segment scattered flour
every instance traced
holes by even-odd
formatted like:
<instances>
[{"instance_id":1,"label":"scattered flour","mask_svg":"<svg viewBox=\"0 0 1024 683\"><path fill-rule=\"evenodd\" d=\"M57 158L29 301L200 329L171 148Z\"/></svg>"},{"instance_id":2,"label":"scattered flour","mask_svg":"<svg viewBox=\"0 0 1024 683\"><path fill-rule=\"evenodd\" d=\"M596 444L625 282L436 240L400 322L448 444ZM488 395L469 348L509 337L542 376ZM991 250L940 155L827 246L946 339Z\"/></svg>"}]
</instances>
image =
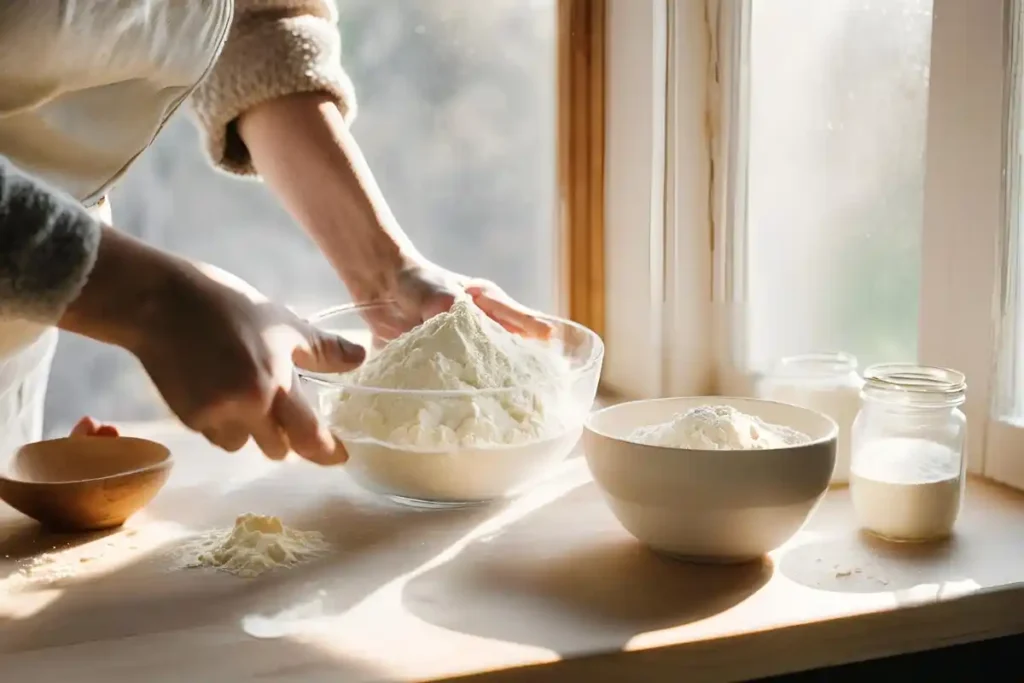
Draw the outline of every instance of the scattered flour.
<instances>
[{"instance_id":1,"label":"scattered flour","mask_svg":"<svg viewBox=\"0 0 1024 683\"><path fill-rule=\"evenodd\" d=\"M455 445L466 446L522 444L559 435L567 429L567 409L572 410L568 395L570 367L562 355L539 343L508 332L468 300L460 300L449 311L436 316L387 344L379 353L349 375L348 387L339 393L332 411L332 426L343 435L373 439L387 444L418 449L441 449ZM360 387L406 390L436 390L443 391L508 389L475 395L453 395L433 397L398 392L387 393L359 391Z\"/></svg>"},{"instance_id":2,"label":"scattered flour","mask_svg":"<svg viewBox=\"0 0 1024 683\"><path fill-rule=\"evenodd\" d=\"M215 568L240 577L249 578L257 576L269 570L292 567L323 555L330 547L318 531L303 532L285 526L278 517L264 516L247 513L238 517L233 528L208 532L186 544L181 550L185 568Z\"/></svg>"},{"instance_id":3,"label":"scattered flour","mask_svg":"<svg viewBox=\"0 0 1024 683\"><path fill-rule=\"evenodd\" d=\"M807 443L811 440L807 435L784 426L767 423L757 417L743 413L730 406L720 405L708 405L695 407L676 415L670 422L636 428L629 436L629 440L643 444L688 449L719 450L743 450L776 448Z\"/></svg>"},{"instance_id":4,"label":"scattered flour","mask_svg":"<svg viewBox=\"0 0 1024 683\"><path fill-rule=\"evenodd\" d=\"M16 572L7 579L12 586L27 586L39 587L57 583L66 580L76 578L80 572L79 565L92 560L92 557L82 557L75 559L63 554L58 551L33 557Z\"/></svg>"},{"instance_id":5,"label":"scattered flour","mask_svg":"<svg viewBox=\"0 0 1024 683\"><path fill-rule=\"evenodd\" d=\"M135 535L135 530L120 532L105 538L78 546L72 545L56 548L23 561L17 571L8 576L0 583L10 587L40 588L47 587L78 579L99 569L109 568L111 560L115 562L120 558L130 557L138 548L129 539Z\"/></svg>"}]
</instances>

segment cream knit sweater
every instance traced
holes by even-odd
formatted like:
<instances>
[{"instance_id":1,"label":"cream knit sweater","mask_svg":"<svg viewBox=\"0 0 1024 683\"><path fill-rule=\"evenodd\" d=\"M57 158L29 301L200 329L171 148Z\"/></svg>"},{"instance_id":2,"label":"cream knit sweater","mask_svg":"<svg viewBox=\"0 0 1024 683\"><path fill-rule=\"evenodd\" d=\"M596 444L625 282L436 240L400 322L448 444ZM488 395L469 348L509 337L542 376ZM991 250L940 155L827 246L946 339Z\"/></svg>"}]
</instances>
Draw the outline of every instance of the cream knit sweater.
<instances>
[{"instance_id":1,"label":"cream knit sweater","mask_svg":"<svg viewBox=\"0 0 1024 683\"><path fill-rule=\"evenodd\" d=\"M0 322L21 320L52 325L81 290L95 259L101 226L81 205L102 195L149 143L153 134L188 95L212 161L226 171L249 176L254 173L247 150L234 129L240 114L263 101L293 93L322 92L334 95L348 120L355 115L353 88L340 63L340 44L334 0L147 0L67 3L60 0L4 0L0 5Z\"/></svg>"},{"instance_id":2,"label":"cream knit sweater","mask_svg":"<svg viewBox=\"0 0 1024 683\"><path fill-rule=\"evenodd\" d=\"M334 0L235 0L235 14L230 35L211 74L201 83L192 96L192 107L207 137L208 150L213 160L226 170L241 174L253 174L247 151L235 132L233 123L243 112L260 103L284 95L303 92L324 92L334 94L348 122L355 118L356 106L352 83L342 69L340 59L340 42Z\"/></svg>"}]
</instances>

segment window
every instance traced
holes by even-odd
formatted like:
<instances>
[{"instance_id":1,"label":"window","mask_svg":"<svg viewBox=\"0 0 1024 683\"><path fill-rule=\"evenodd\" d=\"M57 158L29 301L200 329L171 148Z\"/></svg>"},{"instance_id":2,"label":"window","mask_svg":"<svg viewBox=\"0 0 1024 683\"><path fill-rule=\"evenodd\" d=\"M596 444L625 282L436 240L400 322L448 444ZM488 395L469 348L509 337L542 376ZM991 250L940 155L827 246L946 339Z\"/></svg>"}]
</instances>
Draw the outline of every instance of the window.
<instances>
[{"instance_id":1,"label":"window","mask_svg":"<svg viewBox=\"0 0 1024 683\"><path fill-rule=\"evenodd\" d=\"M608 149L608 343L606 379L624 396L750 393L755 379L786 354L842 350L858 355L862 365L901 359L957 369L968 378L969 469L1024 489L1024 292L1021 187L1023 2L940 0L707 0L703 3L655 2L625 18L628 1L611 2ZM640 105L617 113L617 103L631 99ZM662 77L666 99L657 98Z\"/></svg>"},{"instance_id":2,"label":"window","mask_svg":"<svg viewBox=\"0 0 1024 683\"><path fill-rule=\"evenodd\" d=\"M715 158L728 168L733 187L717 216L720 239L716 299L733 307L725 325L729 353L722 359L720 376L757 374L782 355L818 350L846 350L860 357L861 365L883 361L912 360L962 370L968 377L969 462L971 470L1024 486L1024 461L1012 472L1000 472L1009 421L996 419L991 425L996 328L991 306L999 284L998 256L1006 256L1001 173L1005 160L1007 17L1002 3L964 3L957 0L839 0L825 4L802 0L736 3L736 16L728 16L733 51L739 55L718 85L739 101L724 125L726 136L738 141ZM802 40L790 39L798 25Z\"/></svg>"},{"instance_id":3,"label":"window","mask_svg":"<svg viewBox=\"0 0 1024 683\"><path fill-rule=\"evenodd\" d=\"M353 130L402 226L425 254L454 270L492 278L522 302L547 310L554 309L557 279L556 88L557 1L553 0L466 2L462 0L339 0L344 63L356 86L360 113ZM215 264L243 277L265 293L305 314L348 301L343 286L314 246L262 186L214 173L200 153L198 135L184 115L177 115L111 195L116 225L156 245ZM163 403L134 359L120 351L65 334L54 365L47 405L47 431L60 433L85 412L106 420L141 420L166 416Z\"/></svg>"},{"instance_id":4,"label":"window","mask_svg":"<svg viewBox=\"0 0 1024 683\"><path fill-rule=\"evenodd\" d=\"M1021 202L1024 159L1021 155L1021 141L1024 134L1024 71L1021 64L1024 59L1024 4L1014 1L1007 15L1008 59L1005 64L1006 86L1004 91L1006 111L1003 151L1006 171L1003 189L1004 211L999 244L999 263L992 269L1000 275L997 304L999 328L996 337L995 377L992 382L992 414L987 430L985 466L986 474L1019 488L1024 488L1024 325L1024 251L1022 221L1024 217L1024 206Z\"/></svg>"},{"instance_id":5,"label":"window","mask_svg":"<svg viewBox=\"0 0 1024 683\"><path fill-rule=\"evenodd\" d=\"M772 0L751 3L746 120L746 189L745 224L735 226L739 257L745 265L743 288L747 305L740 362L755 370L768 370L782 356L828 350L851 352L866 363L917 358L917 329L932 12L932 0Z\"/></svg>"},{"instance_id":6,"label":"window","mask_svg":"<svg viewBox=\"0 0 1024 683\"><path fill-rule=\"evenodd\" d=\"M858 355L862 365L884 360L920 358L918 339L932 39L932 0L837 0L825 3L809 0L654 2L642 10L624 1L611 3L609 86L608 283L607 384L626 395L749 393L756 377L785 355L840 350ZM666 79L667 97L659 102L658 78ZM665 155L649 154L641 142L665 149ZM650 226L645 239L636 226Z\"/></svg>"}]
</instances>

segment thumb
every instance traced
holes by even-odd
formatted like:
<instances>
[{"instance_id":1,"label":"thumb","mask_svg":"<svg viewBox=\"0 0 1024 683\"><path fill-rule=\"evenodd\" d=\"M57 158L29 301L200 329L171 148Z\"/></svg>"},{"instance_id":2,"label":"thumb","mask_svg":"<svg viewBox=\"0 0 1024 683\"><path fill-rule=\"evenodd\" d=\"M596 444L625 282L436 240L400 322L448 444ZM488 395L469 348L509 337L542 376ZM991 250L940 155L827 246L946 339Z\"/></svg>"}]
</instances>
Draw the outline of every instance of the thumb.
<instances>
[{"instance_id":1,"label":"thumb","mask_svg":"<svg viewBox=\"0 0 1024 683\"><path fill-rule=\"evenodd\" d=\"M345 372L359 366L366 357L366 351L362 346L346 339L340 335L323 331L307 326L304 331L307 343L297 346L293 354L293 361L297 367L313 372L322 373L336 373Z\"/></svg>"},{"instance_id":2,"label":"thumb","mask_svg":"<svg viewBox=\"0 0 1024 683\"><path fill-rule=\"evenodd\" d=\"M440 291L442 292L436 292L425 298L421 306L421 317L424 322L442 313L448 312L454 304L456 299L455 295L449 292Z\"/></svg>"}]
</instances>

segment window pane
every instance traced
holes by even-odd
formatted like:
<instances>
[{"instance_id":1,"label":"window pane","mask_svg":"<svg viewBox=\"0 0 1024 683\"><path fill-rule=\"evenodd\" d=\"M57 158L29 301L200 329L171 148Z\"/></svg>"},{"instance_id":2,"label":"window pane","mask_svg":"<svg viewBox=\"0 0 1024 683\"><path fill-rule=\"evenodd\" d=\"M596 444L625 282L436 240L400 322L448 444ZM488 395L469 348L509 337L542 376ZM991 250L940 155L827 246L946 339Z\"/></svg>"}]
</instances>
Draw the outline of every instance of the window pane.
<instances>
[{"instance_id":1,"label":"window pane","mask_svg":"<svg viewBox=\"0 0 1024 683\"><path fill-rule=\"evenodd\" d=\"M398 219L425 255L456 271L491 278L524 303L548 310L554 302L555 271L556 0L339 0L344 63L356 86L360 113L353 129ZM312 244L266 191L253 182L241 182L212 171L200 154L198 136L184 116L178 114L119 186L111 198L117 226L151 243L216 264L243 277L270 296L306 313L349 300L340 282ZM164 416L164 405L135 361L122 352L65 335L58 352L47 403L49 431L63 430L83 413L122 421Z\"/></svg>"},{"instance_id":2,"label":"window pane","mask_svg":"<svg viewBox=\"0 0 1024 683\"><path fill-rule=\"evenodd\" d=\"M759 0L751 3L746 226L746 295L749 307L744 361L756 370L768 369L780 356L820 351L846 351L857 355L863 364L887 360L912 360L916 358L918 297L932 1L928 0Z\"/></svg>"},{"instance_id":3,"label":"window pane","mask_svg":"<svg viewBox=\"0 0 1024 683\"><path fill-rule=\"evenodd\" d=\"M1010 83L1007 146L1007 205L1009 222L1007 226L1007 251L1004 275L1006 279L1002 304L1003 322L998 372L996 376L997 396L994 406L997 418L1007 418L1017 426L1024 426L1024 279L1022 269L1024 265L1024 209L1021 200L1024 195L1024 109L1024 17L1020 3L1014 3L1011 24L1012 71Z\"/></svg>"}]
</instances>

